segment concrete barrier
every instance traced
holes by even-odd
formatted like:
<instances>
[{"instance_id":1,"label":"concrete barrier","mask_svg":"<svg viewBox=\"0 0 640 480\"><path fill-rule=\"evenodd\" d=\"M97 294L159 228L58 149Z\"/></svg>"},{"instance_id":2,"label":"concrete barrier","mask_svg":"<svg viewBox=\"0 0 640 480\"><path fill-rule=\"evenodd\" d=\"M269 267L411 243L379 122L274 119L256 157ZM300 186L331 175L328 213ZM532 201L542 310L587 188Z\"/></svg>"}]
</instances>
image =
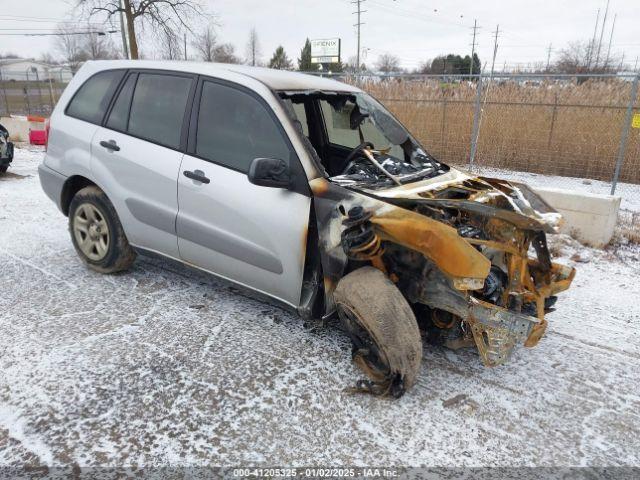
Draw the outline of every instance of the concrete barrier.
<instances>
[{"instance_id":1,"label":"concrete barrier","mask_svg":"<svg viewBox=\"0 0 640 480\"><path fill-rule=\"evenodd\" d=\"M9 117L0 117L0 122L9 132L10 140L17 142L29 142L29 123L26 116L11 116Z\"/></svg>"},{"instance_id":2,"label":"concrete barrier","mask_svg":"<svg viewBox=\"0 0 640 480\"><path fill-rule=\"evenodd\" d=\"M567 233L581 242L592 247L601 248L608 244L612 238L617 220L621 197L599 194L570 192L565 190L549 188L533 188L551 207L563 215L564 223L561 229L562 233Z\"/></svg>"}]
</instances>

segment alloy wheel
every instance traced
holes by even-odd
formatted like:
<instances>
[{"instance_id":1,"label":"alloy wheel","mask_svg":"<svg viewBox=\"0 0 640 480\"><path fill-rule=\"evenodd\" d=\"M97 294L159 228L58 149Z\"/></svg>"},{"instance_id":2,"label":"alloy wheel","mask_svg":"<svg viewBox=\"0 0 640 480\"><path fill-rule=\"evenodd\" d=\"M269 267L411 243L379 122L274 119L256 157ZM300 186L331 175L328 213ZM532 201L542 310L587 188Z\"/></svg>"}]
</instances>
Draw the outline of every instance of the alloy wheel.
<instances>
[{"instance_id":1,"label":"alloy wheel","mask_svg":"<svg viewBox=\"0 0 640 480\"><path fill-rule=\"evenodd\" d=\"M110 235L109 228L104 214L94 205L90 203L83 203L75 211L73 222L73 232L78 246L84 255L89 259L93 261L100 261L105 257L109 249Z\"/></svg>"}]
</instances>

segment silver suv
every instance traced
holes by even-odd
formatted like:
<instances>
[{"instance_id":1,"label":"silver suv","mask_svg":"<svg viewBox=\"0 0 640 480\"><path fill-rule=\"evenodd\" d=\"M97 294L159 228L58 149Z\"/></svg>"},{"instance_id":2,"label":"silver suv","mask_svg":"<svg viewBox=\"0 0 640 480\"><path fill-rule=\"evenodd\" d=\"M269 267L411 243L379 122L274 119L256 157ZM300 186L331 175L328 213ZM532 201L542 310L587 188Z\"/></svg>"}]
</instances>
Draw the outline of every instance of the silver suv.
<instances>
[{"instance_id":1,"label":"silver suv","mask_svg":"<svg viewBox=\"0 0 640 480\"><path fill-rule=\"evenodd\" d=\"M48 150L39 170L42 188L68 218L72 242L80 258L90 268L106 274L128 269L138 252L160 254L239 284L308 318L327 318L337 313L353 344L353 359L369 377L355 388L398 397L415 383L422 357L421 329L428 342L452 348L476 347L485 366L505 363L516 343L534 346L546 330L545 314L554 305L557 293L569 287L575 271L551 261L544 234L556 231L561 217L525 185L463 173L438 161L378 102L355 86L302 74L233 65L139 61L87 62L69 84L51 117Z\"/></svg>"}]
</instances>

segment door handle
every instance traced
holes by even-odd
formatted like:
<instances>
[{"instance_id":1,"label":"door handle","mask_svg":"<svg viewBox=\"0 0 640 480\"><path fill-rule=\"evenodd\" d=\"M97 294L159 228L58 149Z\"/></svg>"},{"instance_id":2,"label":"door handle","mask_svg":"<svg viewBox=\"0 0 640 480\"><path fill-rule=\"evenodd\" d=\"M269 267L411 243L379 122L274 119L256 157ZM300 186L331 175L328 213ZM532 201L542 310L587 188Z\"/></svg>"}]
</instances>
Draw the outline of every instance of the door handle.
<instances>
[{"instance_id":1,"label":"door handle","mask_svg":"<svg viewBox=\"0 0 640 480\"><path fill-rule=\"evenodd\" d=\"M210 179L205 176L204 172L203 172L199 170L194 170L196 171L183 171L184 176L193 180L196 181L206 184L210 184Z\"/></svg>"},{"instance_id":2,"label":"door handle","mask_svg":"<svg viewBox=\"0 0 640 480\"><path fill-rule=\"evenodd\" d=\"M120 148L114 140L104 141L100 141L100 145L105 148L112 151L118 151L121 149Z\"/></svg>"}]
</instances>

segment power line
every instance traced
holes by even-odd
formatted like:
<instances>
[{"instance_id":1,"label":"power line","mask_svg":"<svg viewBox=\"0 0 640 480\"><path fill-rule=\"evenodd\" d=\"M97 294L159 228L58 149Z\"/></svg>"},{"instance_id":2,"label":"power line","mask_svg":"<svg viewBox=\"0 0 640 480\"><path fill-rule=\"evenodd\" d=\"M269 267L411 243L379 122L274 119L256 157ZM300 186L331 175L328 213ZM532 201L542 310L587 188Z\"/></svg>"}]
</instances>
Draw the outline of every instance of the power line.
<instances>
[{"instance_id":1,"label":"power line","mask_svg":"<svg viewBox=\"0 0 640 480\"><path fill-rule=\"evenodd\" d=\"M125 21L123 11L121 10L119 13L120 28L121 34L121 38L123 46L123 54L125 59L129 59L129 51L127 43L127 37L125 29ZM118 5L122 10L122 0L120 0Z\"/></svg>"},{"instance_id":2,"label":"power line","mask_svg":"<svg viewBox=\"0 0 640 480\"><path fill-rule=\"evenodd\" d=\"M478 20L474 19L474 23L472 37L473 38L472 43L472 48L471 59L470 64L469 75L473 75L473 70L474 60L476 41L476 34L478 29L477 25L477 21Z\"/></svg>"},{"instance_id":3,"label":"power line","mask_svg":"<svg viewBox=\"0 0 640 480\"><path fill-rule=\"evenodd\" d=\"M375 0L370 0L372 6L386 11L387 13L405 18L433 23L445 24L455 26L459 28L466 28L466 26L460 23L440 19L436 19L422 16L423 12L415 10L410 10L393 7L379 3Z\"/></svg>"},{"instance_id":4,"label":"power line","mask_svg":"<svg viewBox=\"0 0 640 480\"><path fill-rule=\"evenodd\" d=\"M607 68L609 62L611 50L613 35L614 32L617 15L615 13L612 25L610 37L604 67Z\"/></svg>"},{"instance_id":5,"label":"power line","mask_svg":"<svg viewBox=\"0 0 640 480\"><path fill-rule=\"evenodd\" d=\"M361 3L366 0L355 0L350 3L357 5L357 11L352 13L357 15L357 23L353 25L357 27L357 56L356 54L357 62L356 73L359 73L361 66L360 60L361 48L361 27L364 23L361 20L361 14L367 11L361 10Z\"/></svg>"},{"instance_id":6,"label":"power line","mask_svg":"<svg viewBox=\"0 0 640 480\"><path fill-rule=\"evenodd\" d=\"M601 29L600 39L599 39L597 52L596 54L595 67L597 68L599 61L602 43L608 12L609 6L609 1L611 0L607 0L606 9L605 7L605 12Z\"/></svg>"},{"instance_id":7,"label":"power line","mask_svg":"<svg viewBox=\"0 0 640 480\"><path fill-rule=\"evenodd\" d=\"M10 22L24 22L35 23L58 24L75 24L73 25L80 23L76 20L51 20L23 18L10 18L4 17L0 15L0 19L3 23ZM101 25L105 22L82 22L83 24L94 25Z\"/></svg>"},{"instance_id":8,"label":"power line","mask_svg":"<svg viewBox=\"0 0 640 480\"><path fill-rule=\"evenodd\" d=\"M496 30L494 36L494 48L492 64L491 71L491 76L493 76L495 63L498 47L499 27L499 25L497 25Z\"/></svg>"},{"instance_id":9,"label":"power line","mask_svg":"<svg viewBox=\"0 0 640 480\"><path fill-rule=\"evenodd\" d=\"M106 31L88 31L66 32L51 32L29 33L0 33L0 36L56 36L79 35L96 34L102 36L113 33L119 33L119 30L110 30Z\"/></svg>"},{"instance_id":10,"label":"power line","mask_svg":"<svg viewBox=\"0 0 640 480\"><path fill-rule=\"evenodd\" d=\"M589 44L588 52L587 69L589 69L590 68L593 55L593 50L594 52L598 25L599 23L600 9L597 10L596 22L594 28L594 32L592 40L590 46Z\"/></svg>"}]
</instances>

